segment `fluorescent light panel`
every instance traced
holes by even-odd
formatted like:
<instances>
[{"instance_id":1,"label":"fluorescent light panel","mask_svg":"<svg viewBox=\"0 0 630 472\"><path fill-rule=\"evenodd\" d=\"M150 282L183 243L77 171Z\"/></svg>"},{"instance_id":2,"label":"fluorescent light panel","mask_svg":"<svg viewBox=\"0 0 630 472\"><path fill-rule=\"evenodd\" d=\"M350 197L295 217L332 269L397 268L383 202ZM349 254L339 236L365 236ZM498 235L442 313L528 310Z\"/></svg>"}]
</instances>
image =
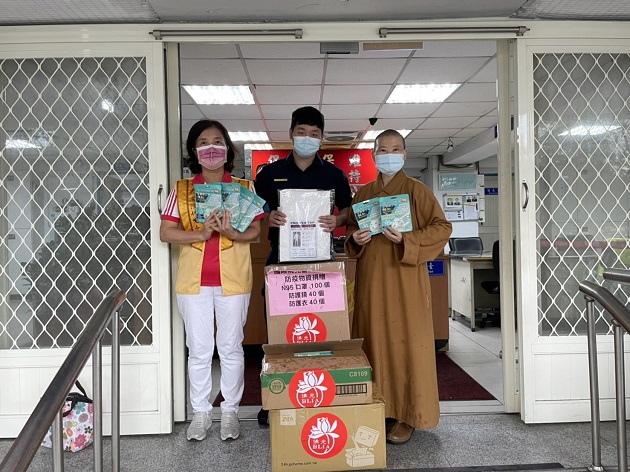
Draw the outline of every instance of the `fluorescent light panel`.
<instances>
[{"instance_id":1,"label":"fluorescent light panel","mask_svg":"<svg viewBox=\"0 0 630 472\"><path fill-rule=\"evenodd\" d=\"M402 84L396 86L385 103L437 103L445 101L461 84Z\"/></svg>"},{"instance_id":2,"label":"fluorescent light panel","mask_svg":"<svg viewBox=\"0 0 630 472\"><path fill-rule=\"evenodd\" d=\"M362 140L365 141L375 140L377 136L385 130L370 130L366 132L367 133L363 136ZM403 137L404 138L411 133L412 130L404 129L400 130L397 130Z\"/></svg>"},{"instance_id":3,"label":"fluorescent light panel","mask_svg":"<svg viewBox=\"0 0 630 472\"><path fill-rule=\"evenodd\" d=\"M248 85L228 86L209 86L183 85L184 89L188 92L195 102L200 105L221 105L254 104L254 99Z\"/></svg>"},{"instance_id":4,"label":"fluorescent light panel","mask_svg":"<svg viewBox=\"0 0 630 472\"><path fill-rule=\"evenodd\" d=\"M230 131L229 135L233 142L234 141L242 142L247 141L269 141L269 138L266 132L252 131Z\"/></svg>"},{"instance_id":5,"label":"fluorescent light panel","mask_svg":"<svg viewBox=\"0 0 630 472\"><path fill-rule=\"evenodd\" d=\"M245 150L249 149L254 150L273 150L274 148L272 144L268 143L247 143L243 145Z\"/></svg>"}]
</instances>

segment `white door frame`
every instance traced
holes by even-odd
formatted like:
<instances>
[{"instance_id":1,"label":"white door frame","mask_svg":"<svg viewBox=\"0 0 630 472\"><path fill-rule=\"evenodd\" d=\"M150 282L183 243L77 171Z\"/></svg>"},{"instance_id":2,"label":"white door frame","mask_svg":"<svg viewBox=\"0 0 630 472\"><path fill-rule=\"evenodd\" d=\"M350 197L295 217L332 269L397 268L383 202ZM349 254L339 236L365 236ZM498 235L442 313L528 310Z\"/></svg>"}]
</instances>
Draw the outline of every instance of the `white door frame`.
<instances>
[{"instance_id":1,"label":"white door frame","mask_svg":"<svg viewBox=\"0 0 630 472\"><path fill-rule=\"evenodd\" d=\"M90 43L85 27L62 27L40 27L0 28L0 58L85 57L142 57L146 59L147 117L149 165L150 213L151 256L152 346L121 346L121 407L121 434L136 434L170 433L172 429L172 382L170 293L168 289L169 271L169 249L159 241L159 220L155 189L166 182L166 156L163 46L157 42L137 41L131 36L122 34L112 43L110 34L118 28L103 27L99 38L97 34ZM0 350L0 360L3 380L0 384L0 417L2 437L15 437L68 353L70 349L40 349L16 350ZM111 348L103 348L103 389L104 433L109 435L111 404ZM91 359L79 378L91 393ZM145 385L138 385L138 372L148 373L152 380ZM21 367L28 369L29 373L20 376ZM128 385L136 387L124 390L126 376Z\"/></svg>"},{"instance_id":2,"label":"white door frame","mask_svg":"<svg viewBox=\"0 0 630 472\"><path fill-rule=\"evenodd\" d=\"M517 43L517 66L518 142L515 181L520 184L517 191L520 216L517 220L517 260L521 262L517 270L520 359L522 393L521 398L521 417L527 423L541 423L590 421L590 409L586 336L563 336L545 337L538 334L538 309L536 237L536 210L537 197L535 189L533 58L535 53L630 53L630 42L627 38L627 24L621 30L618 24L611 24L607 32L597 27L585 28L585 24L578 28L584 37L567 39L557 37L568 30L564 28L549 34L548 39L526 38ZM602 420L610 420L615 418L614 402L613 345L612 336L598 336L598 360L599 364ZM630 350L626 346L626 355Z\"/></svg>"}]
</instances>

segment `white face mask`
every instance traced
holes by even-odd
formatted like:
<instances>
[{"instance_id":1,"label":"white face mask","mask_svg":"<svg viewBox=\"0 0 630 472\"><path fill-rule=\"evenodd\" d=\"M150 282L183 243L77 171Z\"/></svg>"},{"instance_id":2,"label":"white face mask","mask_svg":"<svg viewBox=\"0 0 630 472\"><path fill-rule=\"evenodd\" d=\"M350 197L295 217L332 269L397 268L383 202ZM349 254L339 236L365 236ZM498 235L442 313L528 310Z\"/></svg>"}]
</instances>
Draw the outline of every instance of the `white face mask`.
<instances>
[{"instance_id":1,"label":"white face mask","mask_svg":"<svg viewBox=\"0 0 630 472\"><path fill-rule=\"evenodd\" d=\"M312 157L319 149L321 141L320 139L304 136L294 136L293 141L293 146L294 154L296 154L300 157L307 159Z\"/></svg>"},{"instance_id":2,"label":"white face mask","mask_svg":"<svg viewBox=\"0 0 630 472\"><path fill-rule=\"evenodd\" d=\"M404 162L404 154L376 154L375 159L376 166L378 171L386 175L390 176L395 174L403 168Z\"/></svg>"}]
</instances>

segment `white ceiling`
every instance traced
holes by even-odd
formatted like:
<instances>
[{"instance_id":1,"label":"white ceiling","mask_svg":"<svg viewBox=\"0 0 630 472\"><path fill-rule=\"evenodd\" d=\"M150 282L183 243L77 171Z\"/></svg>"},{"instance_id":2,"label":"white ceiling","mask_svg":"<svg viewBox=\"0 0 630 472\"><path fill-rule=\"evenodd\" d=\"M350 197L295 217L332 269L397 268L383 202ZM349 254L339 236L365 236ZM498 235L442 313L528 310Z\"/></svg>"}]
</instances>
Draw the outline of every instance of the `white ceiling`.
<instances>
[{"instance_id":1,"label":"white ceiling","mask_svg":"<svg viewBox=\"0 0 630 472\"><path fill-rule=\"evenodd\" d=\"M315 105L326 115L326 131L364 133L370 129L368 118L379 118L373 129L413 129L407 140L411 156L417 160L444 153L450 137L456 147L494 127L497 122L495 41L426 41L422 50L374 51L345 56L320 54L319 43L291 43L196 44L184 43L181 47L181 83L195 85L250 85L256 100L256 105L228 106L197 106L182 89L182 131L184 136L193 122L204 117L219 119L232 131L267 131L271 139L286 142L291 111L302 105ZM611 0L394 0L177 0L0 0L0 25L70 24L75 23L244 23L249 22L264 23L338 21L399 21L433 19L457 19L504 18L579 20L630 20L630 1ZM442 104L385 104L386 99L395 85L401 83L439 83L454 82L464 84Z\"/></svg>"},{"instance_id":2,"label":"white ceiling","mask_svg":"<svg viewBox=\"0 0 630 472\"><path fill-rule=\"evenodd\" d=\"M231 131L266 131L272 140L287 143L291 112L299 106L310 105L320 108L326 119L326 132L346 132L350 135L364 136L367 131L391 128L413 130L406 139L411 158L424 158L445 153L449 137L456 146L495 126L497 119L495 41L433 41L424 43L422 50L361 51L357 54L343 55L320 54L319 43L253 43L219 45L184 43L180 46L181 85L249 85L255 97L255 105L196 105L182 87L182 130L184 138L193 122L203 117L218 119ZM462 84L444 103L414 104L387 104L386 100L395 85L411 83L458 83ZM371 126L368 120L373 117L379 118L375 126Z\"/></svg>"}]
</instances>

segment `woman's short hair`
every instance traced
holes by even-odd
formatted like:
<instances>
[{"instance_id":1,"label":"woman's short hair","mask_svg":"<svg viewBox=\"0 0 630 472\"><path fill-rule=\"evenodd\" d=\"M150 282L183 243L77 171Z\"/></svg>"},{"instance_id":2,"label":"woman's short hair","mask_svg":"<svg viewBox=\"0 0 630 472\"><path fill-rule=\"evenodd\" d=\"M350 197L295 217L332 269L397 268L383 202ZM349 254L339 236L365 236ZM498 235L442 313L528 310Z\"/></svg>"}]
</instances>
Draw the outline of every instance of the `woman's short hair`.
<instances>
[{"instance_id":1,"label":"woman's short hair","mask_svg":"<svg viewBox=\"0 0 630 472\"><path fill-rule=\"evenodd\" d=\"M234 144L231 139L227 130L219 121L205 119L199 121L192 126L188 134L186 142L186 148L188 155L186 162L188 167L193 174L201 174L202 168L198 161L197 157L194 151L196 142L200 135L208 128L215 128L219 130L225 141L227 148L227 161L224 165L224 170L231 173L234 168L234 162L237 152Z\"/></svg>"}]
</instances>

